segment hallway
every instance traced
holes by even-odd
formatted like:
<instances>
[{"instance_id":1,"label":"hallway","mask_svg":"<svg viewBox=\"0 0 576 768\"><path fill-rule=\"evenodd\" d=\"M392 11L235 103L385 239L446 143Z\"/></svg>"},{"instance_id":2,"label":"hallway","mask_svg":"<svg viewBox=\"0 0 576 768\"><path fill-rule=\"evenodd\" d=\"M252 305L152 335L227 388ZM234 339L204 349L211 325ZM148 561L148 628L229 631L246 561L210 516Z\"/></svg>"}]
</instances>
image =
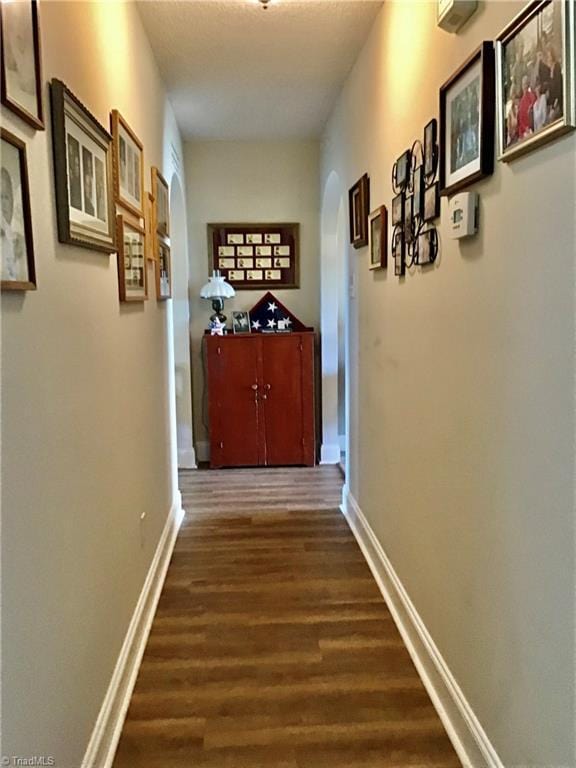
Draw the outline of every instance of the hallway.
<instances>
[{"instance_id":1,"label":"hallway","mask_svg":"<svg viewBox=\"0 0 576 768\"><path fill-rule=\"evenodd\" d=\"M362 555L339 509L342 482L339 471L332 466L301 469L238 470L182 473L180 485L187 514L180 531L120 741L113 768L322 768L371 768L458 768L459 762L410 659Z\"/></svg>"}]
</instances>

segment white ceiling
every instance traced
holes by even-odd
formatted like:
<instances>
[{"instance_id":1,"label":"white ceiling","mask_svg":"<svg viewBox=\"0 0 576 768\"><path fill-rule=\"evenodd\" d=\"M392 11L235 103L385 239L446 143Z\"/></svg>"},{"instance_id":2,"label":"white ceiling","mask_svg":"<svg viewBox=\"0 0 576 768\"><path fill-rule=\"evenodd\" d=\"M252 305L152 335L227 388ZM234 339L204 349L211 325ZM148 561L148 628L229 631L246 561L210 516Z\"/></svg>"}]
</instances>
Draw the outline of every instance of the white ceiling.
<instances>
[{"instance_id":1,"label":"white ceiling","mask_svg":"<svg viewBox=\"0 0 576 768\"><path fill-rule=\"evenodd\" d=\"M184 137L200 139L270 139L319 137L334 101L364 42L383 0L270 0L270 7L264 11L256 0L140 0L138 7Z\"/></svg>"}]
</instances>

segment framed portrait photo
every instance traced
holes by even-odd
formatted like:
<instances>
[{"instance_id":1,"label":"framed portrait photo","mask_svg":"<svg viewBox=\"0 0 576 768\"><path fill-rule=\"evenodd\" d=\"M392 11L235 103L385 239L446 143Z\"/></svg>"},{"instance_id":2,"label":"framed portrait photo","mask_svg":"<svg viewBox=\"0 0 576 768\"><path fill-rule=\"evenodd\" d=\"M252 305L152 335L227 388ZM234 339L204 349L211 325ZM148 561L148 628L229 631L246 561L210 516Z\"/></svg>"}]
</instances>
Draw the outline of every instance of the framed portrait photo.
<instances>
[{"instance_id":1,"label":"framed portrait photo","mask_svg":"<svg viewBox=\"0 0 576 768\"><path fill-rule=\"evenodd\" d=\"M440 200L438 184L437 182L426 189L424 195L423 220L426 221L430 221L439 217L440 213Z\"/></svg>"},{"instance_id":2,"label":"framed portrait photo","mask_svg":"<svg viewBox=\"0 0 576 768\"><path fill-rule=\"evenodd\" d=\"M394 261L394 272L395 276L403 276L405 273L405 245L403 232L400 226L394 228L392 235L392 257Z\"/></svg>"},{"instance_id":3,"label":"framed portrait photo","mask_svg":"<svg viewBox=\"0 0 576 768\"><path fill-rule=\"evenodd\" d=\"M537 0L528 4L523 10L499 36L496 43L497 80L498 147L500 160L506 162L558 137L576 127L575 86L575 0Z\"/></svg>"},{"instance_id":4,"label":"framed portrait photo","mask_svg":"<svg viewBox=\"0 0 576 768\"><path fill-rule=\"evenodd\" d=\"M171 259L171 254L169 245L157 235L157 256L155 264L156 296L158 301L166 300L172 297L172 282Z\"/></svg>"},{"instance_id":5,"label":"framed portrait photo","mask_svg":"<svg viewBox=\"0 0 576 768\"><path fill-rule=\"evenodd\" d=\"M422 218L423 210L423 202L425 185L424 172L424 165L418 165L413 172L413 217Z\"/></svg>"},{"instance_id":6,"label":"framed portrait photo","mask_svg":"<svg viewBox=\"0 0 576 768\"><path fill-rule=\"evenodd\" d=\"M232 325L234 334L243 333L251 333L251 328L250 317L249 312L245 311L232 311Z\"/></svg>"},{"instance_id":7,"label":"framed portrait photo","mask_svg":"<svg viewBox=\"0 0 576 768\"><path fill-rule=\"evenodd\" d=\"M37 129L44 130L39 18L37 0L19 0L15 2L0 2L0 47L1 69L1 102L30 125Z\"/></svg>"},{"instance_id":8,"label":"framed portrait photo","mask_svg":"<svg viewBox=\"0 0 576 768\"><path fill-rule=\"evenodd\" d=\"M421 266L433 264L436 259L438 248L438 239L436 227L432 227L418 234L416 263Z\"/></svg>"},{"instance_id":9,"label":"framed portrait photo","mask_svg":"<svg viewBox=\"0 0 576 768\"><path fill-rule=\"evenodd\" d=\"M1 290L36 290L36 281L29 188L26 151L25 143L1 127L0 180L1 210L0 238Z\"/></svg>"},{"instance_id":10,"label":"framed portrait photo","mask_svg":"<svg viewBox=\"0 0 576 768\"><path fill-rule=\"evenodd\" d=\"M368 223L369 235L370 269L383 269L387 268L387 240L388 236L387 225L388 214L385 206L381 206L372 212L369 216L369 225Z\"/></svg>"},{"instance_id":11,"label":"framed portrait photo","mask_svg":"<svg viewBox=\"0 0 576 768\"><path fill-rule=\"evenodd\" d=\"M411 195L405 199L404 210L403 228L404 234L404 239L407 244L411 243L413 239L414 233L413 206L413 196Z\"/></svg>"},{"instance_id":12,"label":"framed portrait photo","mask_svg":"<svg viewBox=\"0 0 576 768\"><path fill-rule=\"evenodd\" d=\"M392 203L392 214L391 218L393 226L402 225L404 217L404 205L405 199L404 194L405 193L401 192L393 198Z\"/></svg>"},{"instance_id":13,"label":"framed portrait photo","mask_svg":"<svg viewBox=\"0 0 576 768\"><path fill-rule=\"evenodd\" d=\"M154 199L154 205L156 229L157 233L165 237L169 237L170 233L169 198L169 188L168 184L156 166L151 168L152 179L152 195Z\"/></svg>"},{"instance_id":14,"label":"framed portrait photo","mask_svg":"<svg viewBox=\"0 0 576 768\"><path fill-rule=\"evenodd\" d=\"M118 261L119 297L121 302L144 301L147 297L147 265L145 249L145 230L139 226L125 219L124 215L117 215L117 236L118 246L117 253Z\"/></svg>"},{"instance_id":15,"label":"framed portrait photo","mask_svg":"<svg viewBox=\"0 0 576 768\"><path fill-rule=\"evenodd\" d=\"M411 150L406 150L396 161L394 164L392 174L392 185L395 192L402 191L406 189L409 185L412 165L412 155Z\"/></svg>"},{"instance_id":16,"label":"framed portrait photo","mask_svg":"<svg viewBox=\"0 0 576 768\"><path fill-rule=\"evenodd\" d=\"M369 178L366 173L349 189L349 211L350 233L350 243L357 249L368 245L368 224L369 202Z\"/></svg>"},{"instance_id":17,"label":"framed portrait photo","mask_svg":"<svg viewBox=\"0 0 576 768\"><path fill-rule=\"evenodd\" d=\"M143 217L145 213L144 178L144 166L143 145L125 120L117 110L113 110L111 114L111 124L113 143L114 192L116 202L137 217Z\"/></svg>"},{"instance_id":18,"label":"framed portrait photo","mask_svg":"<svg viewBox=\"0 0 576 768\"><path fill-rule=\"evenodd\" d=\"M51 85L54 167L57 211L58 237L60 242L109 253L115 251L115 223L112 190L112 139L110 135L61 81L53 79Z\"/></svg>"},{"instance_id":19,"label":"framed portrait photo","mask_svg":"<svg viewBox=\"0 0 576 768\"><path fill-rule=\"evenodd\" d=\"M433 179L436 173L438 160L437 129L437 121L434 117L425 127L424 132L424 142L423 147L424 163L424 176L429 182Z\"/></svg>"},{"instance_id":20,"label":"framed portrait photo","mask_svg":"<svg viewBox=\"0 0 576 768\"><path fill-rule=\"evenodd\" d=\"M495 77L493 44L485 41L440 89L440 195L450 195L492 174L494 163L494 83Z\"/></svg>"}]
</instances>

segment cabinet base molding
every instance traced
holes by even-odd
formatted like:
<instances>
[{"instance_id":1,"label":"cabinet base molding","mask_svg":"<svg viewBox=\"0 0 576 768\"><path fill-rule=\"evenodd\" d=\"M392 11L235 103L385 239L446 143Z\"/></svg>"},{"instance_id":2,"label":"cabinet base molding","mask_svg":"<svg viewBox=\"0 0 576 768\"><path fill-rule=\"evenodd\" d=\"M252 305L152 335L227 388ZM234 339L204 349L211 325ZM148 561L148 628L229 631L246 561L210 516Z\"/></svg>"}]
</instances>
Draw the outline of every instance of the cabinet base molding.
<instances>
[{"instance_id":1,"label":"cabinet base molding","mask_svg":"<svg viewBox=\"0 0 576 768\"><path fill-rule=\"evenodd\" d=\"M450 670L370 525L353 496L345 484L341 509L369 566L427 691L464 768L505 768L472 708Z\"/></svg>"},{"instance_id":2,"label":"cabinet base molding","mask_svg":"<svg viewBox=\"0 0 576 768\"><path fill-rule=\"evenodd\" d=\"M105 696L80 768L111 768L148 637L169 564L178 531L184 517L184 511L181 505L181 494L178 492L170 511L132 617Z\"/></svg>"}]
</instances>

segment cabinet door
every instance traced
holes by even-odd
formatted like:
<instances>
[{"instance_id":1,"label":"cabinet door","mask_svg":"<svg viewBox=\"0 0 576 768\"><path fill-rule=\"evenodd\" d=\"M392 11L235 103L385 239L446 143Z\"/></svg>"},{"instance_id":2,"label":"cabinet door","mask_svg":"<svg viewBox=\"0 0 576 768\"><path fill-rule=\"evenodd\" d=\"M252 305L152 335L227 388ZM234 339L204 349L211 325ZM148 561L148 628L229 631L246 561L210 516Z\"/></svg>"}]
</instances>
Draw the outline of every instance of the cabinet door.
<instances>
[{"instance_id":1,"label":"cabinet door","mask_svg":"<svg viewBox=\"0 0 576 768\"><path fill-rule=\"evenodd\" d=\"M314 464L313 353L313 336L305 337L293 333L285 336L262 337L262 394L264 406L265 438L265 463L269 465Z\"/></svg>"},{"instance_id":2,"label":"cabinet door","mask_svg":"<svg viewBox=\"0 0 576 768\"><path fill-rule=\"evenodd\" d=\"M258 393L259 373L259 346L257 337L248 337L223 338L211 337L207 339L208 355L208 392L209 402L211 467L231 466L255 466L264 462L263 449L264 437L259 408Z\"/></svg>"}]
</instances>

